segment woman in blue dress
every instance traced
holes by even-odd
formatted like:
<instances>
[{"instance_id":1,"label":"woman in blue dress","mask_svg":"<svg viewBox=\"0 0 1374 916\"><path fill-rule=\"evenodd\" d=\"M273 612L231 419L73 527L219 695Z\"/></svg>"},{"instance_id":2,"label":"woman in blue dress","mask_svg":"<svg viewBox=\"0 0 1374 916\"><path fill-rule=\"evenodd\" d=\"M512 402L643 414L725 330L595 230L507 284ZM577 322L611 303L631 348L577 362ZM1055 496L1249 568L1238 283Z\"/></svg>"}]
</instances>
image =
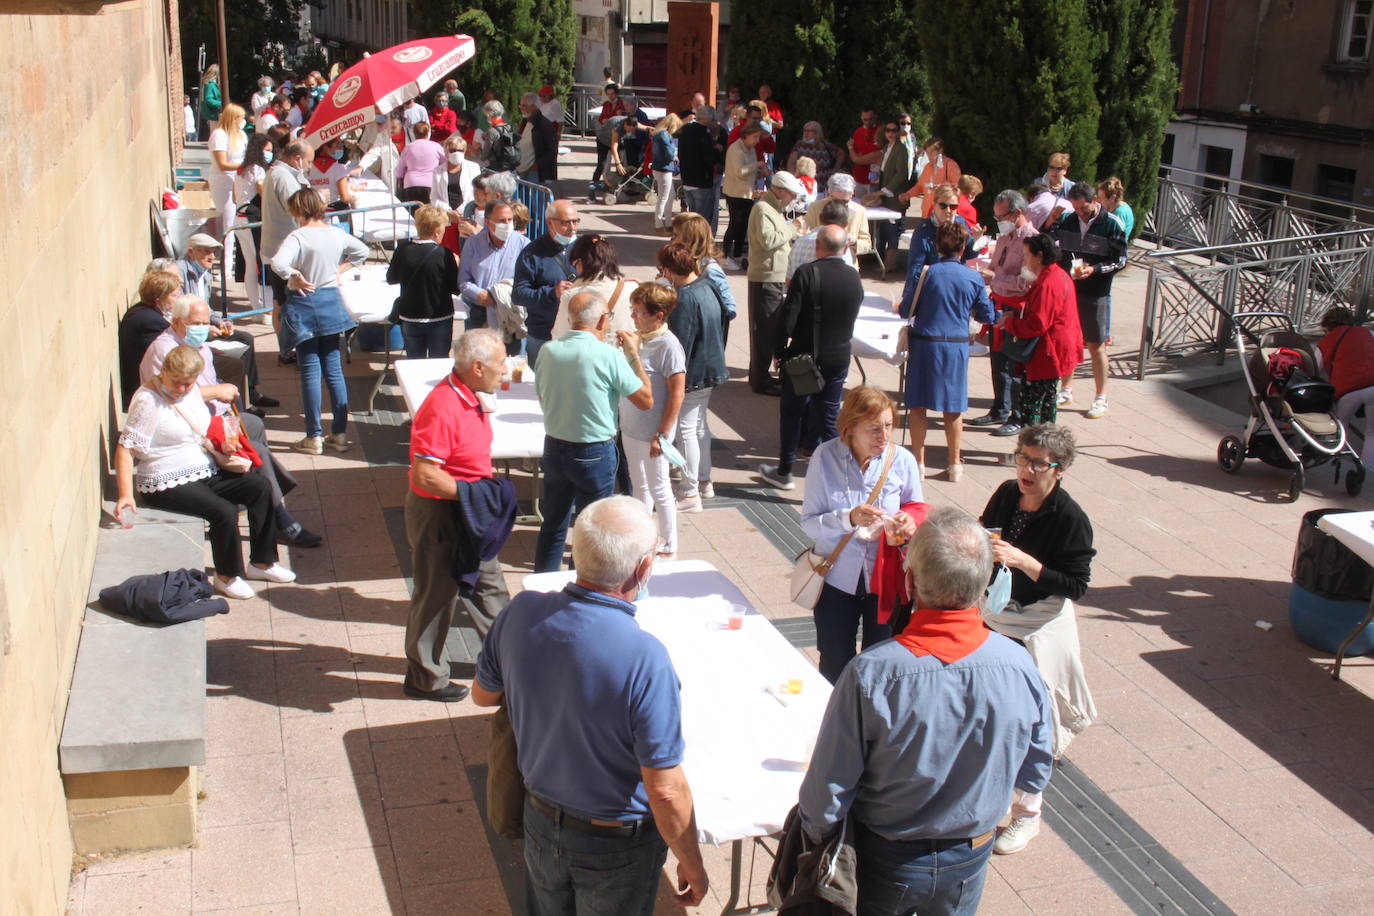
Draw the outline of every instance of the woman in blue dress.
<instances>
[{"instance_id":1,"label":"woman in blue dress","mask_svg":"<svg viewBox=\"0 0 1374 916\"><path fill-rule=\"evenodd\" d=\"M924 467L924 443L927 426L927 409L942 412L948 451L947 479L956 483L962 475L961 445L962 415L968 408L967 379L969 353L969 318L990 324L996 317L981 276L959 262L968 238L968 229L952 219L937 229L936 242L940 260L926 270L923 284L917 277L911 300L901 302L901 313L910 316L907 332L907 370L905 400L913 450L919 464Z\"/></svg>"}]
</instances>

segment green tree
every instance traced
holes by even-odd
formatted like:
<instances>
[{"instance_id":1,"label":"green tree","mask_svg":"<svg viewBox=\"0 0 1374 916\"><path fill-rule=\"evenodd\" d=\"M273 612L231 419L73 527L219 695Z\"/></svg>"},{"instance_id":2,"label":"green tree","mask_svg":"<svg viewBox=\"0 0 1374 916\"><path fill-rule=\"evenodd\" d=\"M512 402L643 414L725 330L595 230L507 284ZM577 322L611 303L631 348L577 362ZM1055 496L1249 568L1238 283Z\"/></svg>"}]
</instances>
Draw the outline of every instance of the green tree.
<instances>
[{"instance_id":1,"label":"green tree","mask_svg":"<svg viewBox=\"0 0 1374 916\"><path fill-rule=\"evenodd\" d=\"M548 82L562 95L572 87L578 33L577 18L569 0L414 0L411 7L414 25L421 34L468 34L476 40L476 55L453 75L474 107L484 91L491 90L512 111L521 96Z\"/></svg>"},{"instance_id":2,"label":"green tree","mask_svg":"<svg viewBox=\"0 0 1374 916\"><path fill-rule=\"evenodd\" d=\"M824 120L828 135L842 146L859 124L859 108L872 106L880 119L888 119L903 111L912 114L915 134L922 134L928 129L931 106L929 83L919 36L922 29L908 4L882 0L853 0L842 7L841 38L839 108Z\"/></svg>"},{"instance_id":3,"label":"green tree","mask_svg":"<svg viewBox=\"0 0 1374 916\"><path fill-rule=\"evenodd\" d=\"M979 210L986 218L997 190L1023 187L1042 172L1049 153L1062 150L1072 155L1072 175L1085 178L1096 174L1099 151L1100 105L1096 94L1094 66L1103 42L1100 25L1090 17L1087 0L914 0L933 104L932 131L944 138L945 147L967 173L977 174L986 186Z\"/></svg>"},{"instance_id":4,"label":"green tree","mask_svg":"<svg viewBox=\"0 0 1374 916\"><path fill-rule=\"evenodd\" d=\"M1124 183L1127 199L1136 214L1135 230L1138 234L1155 202L1164 130L1170 116L1178 86L1176 67L1172 59L1170 30L1175 14L1174 0L1089 0L1089 16L1103 34L1110 36L1095 67L1097 95L1101 108L1099 137L1101 148L1096 175L1100 180L1115 175ZM1081 169L1074 172L1089 177Z\"/></svg>"},{"instance_id":5,"label":"green tree","mask_svg":"<svg viewBox=\"0 0 1374 916\"><path fill-rule=\"evenodd\" d=\"M225 3L228 64L230 83L221 87L225 103L234 102L246 107L261 74L275 75L287 65L286 57L295 53L300 42L298 22L302 5L301 0L235 0ZM184 86L189 95L199 84L200 72L196 70L199 47L205 45L207 66L217 60L215 0L185 0L179 4Z\"/></svg>"}]
</instances>

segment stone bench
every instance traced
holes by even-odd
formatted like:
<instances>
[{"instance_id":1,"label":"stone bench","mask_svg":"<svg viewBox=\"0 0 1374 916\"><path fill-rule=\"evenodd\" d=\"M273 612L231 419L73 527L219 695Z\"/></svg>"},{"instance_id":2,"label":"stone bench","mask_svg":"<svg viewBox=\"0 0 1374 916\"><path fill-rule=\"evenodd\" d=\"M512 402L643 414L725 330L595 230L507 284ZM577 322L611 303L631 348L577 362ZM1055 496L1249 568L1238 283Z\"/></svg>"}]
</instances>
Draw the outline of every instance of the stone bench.
<instances>
[{"instance_id":1,"label":"stone bench","mask_svg":"<svg viewBox=\"0 0 1374 916\"><path fill-rule=\"evenodd\" d=\"M205 761L206 637L204 619L161 628L105 611L98 602L99 590L137 575L204 566L204 521L143 507L134 518L133 529L110 528L99 531L94 565L58 754L75 848L79 854L187 845L195 842L199 768Z\"/></svg>"}]
</instances>

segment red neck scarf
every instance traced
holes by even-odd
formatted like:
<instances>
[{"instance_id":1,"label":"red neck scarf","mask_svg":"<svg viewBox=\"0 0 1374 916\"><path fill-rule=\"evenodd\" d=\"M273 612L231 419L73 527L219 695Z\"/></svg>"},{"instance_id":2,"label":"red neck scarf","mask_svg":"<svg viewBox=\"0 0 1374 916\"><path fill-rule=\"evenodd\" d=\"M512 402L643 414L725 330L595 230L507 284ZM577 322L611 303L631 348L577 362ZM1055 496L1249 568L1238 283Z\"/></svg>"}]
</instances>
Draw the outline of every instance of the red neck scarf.
<instances>
[{"instance_id":1,"label":"red neck scarf","mask_svg":"<svg viewBox=\"0 0 1374 916\"><path fill-rule=\"evenodd\" d=\"M975 651L984 643L990 632L983 622L977 607L955 610L916 609L907 627L894 638L916 656L934 655L947 665Z\"/></svg>"}]
</instances>

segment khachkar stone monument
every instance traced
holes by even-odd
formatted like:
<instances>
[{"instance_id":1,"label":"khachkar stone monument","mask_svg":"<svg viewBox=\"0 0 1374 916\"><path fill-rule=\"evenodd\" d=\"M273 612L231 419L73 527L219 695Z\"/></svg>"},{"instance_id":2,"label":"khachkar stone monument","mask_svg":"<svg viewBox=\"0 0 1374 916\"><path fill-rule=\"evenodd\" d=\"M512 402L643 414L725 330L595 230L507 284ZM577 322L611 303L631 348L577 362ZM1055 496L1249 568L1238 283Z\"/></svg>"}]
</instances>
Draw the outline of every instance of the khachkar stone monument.
<instances>
[{"instance_id":1,"label":"khachkar stone monument","mask_svg":"<svg viewBox=\"0 0 1374 916\"><path fill-rule=\"evenodd\" d=\"M689 2L685 0L674 0L668 3L669 27L668 32L667 107L668 111L679 111L689 106L694 92L702 92L711 105L717 97L717 84L719 20L719 2Z\"/></svg>"}]
</instances>

